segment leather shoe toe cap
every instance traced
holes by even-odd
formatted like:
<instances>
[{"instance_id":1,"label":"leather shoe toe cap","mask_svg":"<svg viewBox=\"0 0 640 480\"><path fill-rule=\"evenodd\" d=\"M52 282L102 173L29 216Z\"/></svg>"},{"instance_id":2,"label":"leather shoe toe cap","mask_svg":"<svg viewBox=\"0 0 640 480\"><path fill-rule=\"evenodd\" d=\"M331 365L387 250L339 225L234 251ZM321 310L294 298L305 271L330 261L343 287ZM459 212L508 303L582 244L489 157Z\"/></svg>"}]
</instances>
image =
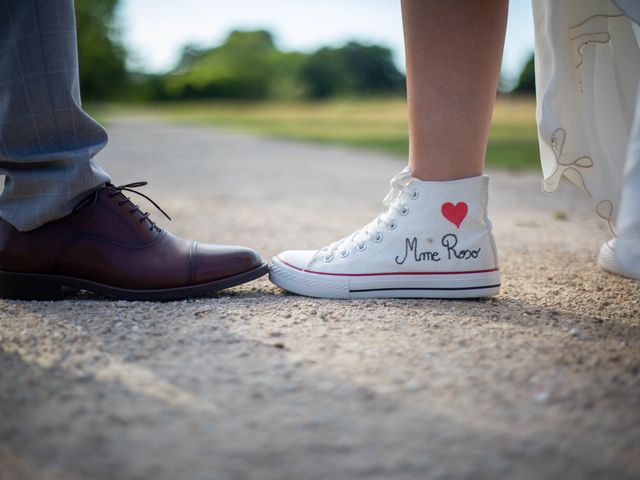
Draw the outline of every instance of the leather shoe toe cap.
<instances>
[{"instance_id":1,"label":"leather shoe toe cap","mask_svg":"<svg viewBox=\"0 0 640 480\"><path fill-rule=\"evenodd\" d=\"M238 275L257 268L263 263L261 257L253 250L249 248L240 246L218 245L205 244L194 242L191 255L192 269L191 281L196 284L200 283L204 283Z\"/></svg>"}]
</instances>

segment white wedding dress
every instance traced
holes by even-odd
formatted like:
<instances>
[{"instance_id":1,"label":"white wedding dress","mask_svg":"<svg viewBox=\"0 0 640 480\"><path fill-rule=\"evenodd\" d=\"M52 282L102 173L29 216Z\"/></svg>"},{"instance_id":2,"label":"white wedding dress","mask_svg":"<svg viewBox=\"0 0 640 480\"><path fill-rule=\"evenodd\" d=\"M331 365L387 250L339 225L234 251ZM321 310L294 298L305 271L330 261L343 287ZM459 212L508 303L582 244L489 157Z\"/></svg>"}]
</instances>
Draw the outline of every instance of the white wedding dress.
<instances>
[{"instance_id":1,"label":"white wedding dress","mask_svg":"<svg viewBox=\"0 0 640 480\"><path fill-rule=\"evenodd\" d=\"M625 276L640 279L640 99L638 86L640 78L640 29L636 22L640 21L640 0L617 0L618 7L610 0L532 0L535 29L535 56L538 132L545 191L554 192L563 177L573 183L591 197L596 213L609 223L614 239L603 246L599 259L601 265L606 269Z\"/></svg>"}]
</instances>

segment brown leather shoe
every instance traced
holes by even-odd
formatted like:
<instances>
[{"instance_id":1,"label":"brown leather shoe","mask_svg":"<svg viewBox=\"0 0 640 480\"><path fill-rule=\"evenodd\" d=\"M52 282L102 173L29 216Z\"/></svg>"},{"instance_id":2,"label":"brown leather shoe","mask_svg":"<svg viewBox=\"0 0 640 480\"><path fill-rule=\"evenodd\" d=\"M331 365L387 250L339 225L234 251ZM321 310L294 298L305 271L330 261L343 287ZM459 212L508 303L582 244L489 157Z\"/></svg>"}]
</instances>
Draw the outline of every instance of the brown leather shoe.
<instances>
[{"instance_id":1,"label":"brown leather shoe","mask_svg":"<svg viewBox=\"0 0 640 480\"><path fill-rule=\"evenodd\" d=\"M20 232L0 218L0 297L29 300L62 298L71 291L84 290L128 300L166 300L205 295L261 277L268 272L268 267L254 251L245 247L213 245L183 240L160 228L125 195L123 191L133 192L145 197L164 213L151 199L132 189L147 184L140 182L117 187L110 184L98 189L79 204L71 215L28 232Z\"/></svg>"}]
</instances>

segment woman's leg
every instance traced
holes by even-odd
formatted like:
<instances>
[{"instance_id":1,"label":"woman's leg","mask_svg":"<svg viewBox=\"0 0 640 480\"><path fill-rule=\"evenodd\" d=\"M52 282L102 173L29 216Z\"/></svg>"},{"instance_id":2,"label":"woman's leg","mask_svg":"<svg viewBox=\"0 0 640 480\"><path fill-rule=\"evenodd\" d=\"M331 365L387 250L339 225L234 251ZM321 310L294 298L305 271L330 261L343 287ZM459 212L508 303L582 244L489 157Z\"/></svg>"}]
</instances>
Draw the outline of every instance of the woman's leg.
<instances>
[{"instance_id":1,"label":"woman's leg","mask_svg":"<svg viewBox=\"0 0 640 480\"><path fill-rule=\"evenodd\" d=\"M499 293L500 281L496 249L487 215L488 178L482 174L489 125L496 92L506 23L507 0L403 0L404 31L406 40L410 146L409 167L391 179L391 190L384 202L387 210L356 232L319 250L284 252L273 258L270 278L276 285L298 294L335 298L394 297L462 298L493 295Z\"/></svg>"},{"instance_id":2,"label":"woman's leg","mask_svg":"<svg viewBox=\"0 0 640 480\"><path fill-rule=\"evenodd\" d=\"M450 180L482 175L488 133L498 82L507 20L508 0L454 0L402 0L402 7L406 55L410 145L409 161L414 177L424 180Z\"/></svg>"}]
</instances>

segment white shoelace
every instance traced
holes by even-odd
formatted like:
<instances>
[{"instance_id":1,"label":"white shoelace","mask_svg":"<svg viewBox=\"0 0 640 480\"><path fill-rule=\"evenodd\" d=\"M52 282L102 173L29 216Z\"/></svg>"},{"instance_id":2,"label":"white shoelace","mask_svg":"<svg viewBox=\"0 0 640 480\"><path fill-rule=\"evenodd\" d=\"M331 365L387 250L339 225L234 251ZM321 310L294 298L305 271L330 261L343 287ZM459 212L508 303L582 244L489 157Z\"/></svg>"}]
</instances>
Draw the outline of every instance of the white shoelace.
<instances>
[{"instance_id":1,"label":"white shoelace","mask_svg":"<svg viewBox=\"0 0 640 480\"><path fill-rule=\"evenodd\" d=\"M404 217L408 212L408 206L402 201L407 197L416 199L419 191L407 188L412 178L412 170L408 166L390 180L390 190L384 198L383 203L388 209L384 212L380 213L374 220L352 234L339 240L320 250L315 254L312 260L320 256L327 262L332 261L336 253L342 257L348 256L351 250L363 251L367 249L367 244L370 240L378 243L382 241L383 235L383 227L393 231L397 225L397 221L394 217L396 213Z\"/></svg>"}]
</instances>

